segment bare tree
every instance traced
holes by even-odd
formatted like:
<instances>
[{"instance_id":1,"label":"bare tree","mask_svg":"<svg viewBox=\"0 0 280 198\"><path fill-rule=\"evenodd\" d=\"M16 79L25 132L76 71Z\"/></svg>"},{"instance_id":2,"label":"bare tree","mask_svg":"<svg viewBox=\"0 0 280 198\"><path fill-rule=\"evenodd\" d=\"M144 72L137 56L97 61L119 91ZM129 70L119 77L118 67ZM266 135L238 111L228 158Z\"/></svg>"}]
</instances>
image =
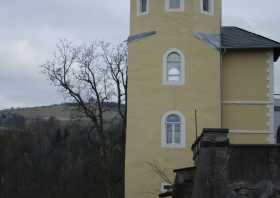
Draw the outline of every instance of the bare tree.
<instances>
[{"instance_id":1,"label":"bare tree","mask_svg":"<svg viewBox=\"0 0 280 198\"><path fill-rule=\"evenodd\" d=\"M172 182L171 178L168 176L167 171L167 170L163 168L156 164L156 162L146 162L146 164L150 167L154 174L158 176L162 181L166 183L171 184Z\"/></svg>"},{"instance_id":2,"label":"bare tree","mask_svg":"<svg viewBox=\"0 0 280 198\"><path fill-rule=\"evenodd\" d=\"M170 177L168 173L168 170L164 168L160 167L156 161L152 161L154 162L146 162L146 163L151 169L151 170L161 181L166 183L165 187L164 185L165 190L170 191L172 191L173 187L172 183L173 183L171 178ZM157 195L159 194L158 189L157 189L154 190L148 193L152 194Z\"/></svg>"},{"instance_id":3,"label":"bare tree","mask_svg":"<svg viewBox=\"0 0 280 198\"><path fill-rule=\"evenodd\" d=\"M118 114L117 118L121 120L121 139L122 167L124 171L126 128L127 109L126 105L127 101L127 47L126 43L115 45L103 42L93 42L87 45L83 45L75 46L70 42L66 40L61 40L57 46L57 50L52 59L42 65L43 71L51 82L55 86L66 96L74 100L94 125L88 136L91 142L92 133L99 141L93 143L98 144L102 161L105 168L112 157L110 156L111 152L111 144L106 134L106 120L104 117L106 113L113 112L112 106L106 104L114 102L117 104L117 110ZM124 191L124 174L123 177L113 181L122 182L122 191ZM110 170L103 170L109 174ZM124 196L124 192L122 192L122 197Z\"/></svg>"},{"instance_id":4,"label":"bare tree","mask_svg":"<svg viewBox=\"0 0 280 198\"><path fill-rule=\"evenodd\" d=\"M122 191L121 197L124 197L125 187L125 165L126 137L127 115L127 95L128 97L127 90L128 86L127 69L128 64L127 60L128 54L127 47L126 43L119 44L116 48L111 48L110 45L102 43L103 57L105 61L113 82L115 94L117 99L118 111L122 121L121 142L121 146L122 156L121 165L123 173L123 178L120 180L122 188L121 193Z\"/></svg>"}]
</instances>

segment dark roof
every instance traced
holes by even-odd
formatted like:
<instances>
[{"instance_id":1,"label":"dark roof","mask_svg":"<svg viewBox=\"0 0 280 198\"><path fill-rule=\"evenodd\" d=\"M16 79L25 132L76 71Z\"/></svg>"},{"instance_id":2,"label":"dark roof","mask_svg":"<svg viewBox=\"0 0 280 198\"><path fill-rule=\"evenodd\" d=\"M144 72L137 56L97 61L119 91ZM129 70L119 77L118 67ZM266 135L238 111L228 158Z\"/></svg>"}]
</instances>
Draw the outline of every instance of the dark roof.
<instances>
[{"instance_id":1,"label":"dark roof","mask_svg":"<svg viewBox=\"0 0 280 198\"><path fill-rule=\"evenodd\" d=\"M152 35L156 34L156 31L148 31L150 32L145 32L129 36L127 40L127 42L130 42L142 39L146 37L152 36Z\"/></svg>"},{"instance_id":2,"label":"dark roof","mask_svg":"<svg viewBox=\"0 0 280 198\"><path fill-rule=\"evenodd\" d=\"M237 27L228 26L224 26L221 31L222 41L222 48L232 49L237 48L235 49L247 48L245 49L258 48L280 48L280 43L262 36L248 31Z\"/></svg>"},{"instance_id":3,"label":"dark roof","mask_svg":"<svg viewBox=\"0 0 280 198\"><path fill-rule=\"evenodd\" d=\"M265 37L246 30L237 27L229 26L223 26L221 30L221 44L223 49L273 49L274 53L274 58L275 62L279 57L280 53L280 43Z\"/></svg>"}]
</instances>

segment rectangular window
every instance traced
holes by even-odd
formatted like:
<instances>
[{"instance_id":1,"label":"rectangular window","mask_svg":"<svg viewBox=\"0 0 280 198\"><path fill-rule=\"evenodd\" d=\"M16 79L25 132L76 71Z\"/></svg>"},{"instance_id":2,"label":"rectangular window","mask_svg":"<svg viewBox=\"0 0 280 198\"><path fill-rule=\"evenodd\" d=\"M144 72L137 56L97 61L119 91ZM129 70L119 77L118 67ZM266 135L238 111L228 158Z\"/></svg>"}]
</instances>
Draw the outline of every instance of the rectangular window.
<instances>
[{"instance_id":1,"label":"rectangular window","mask_svg":"<svg viewBox=\"0 0 280 198\"><path fill-rule=\"evenodd\" d=\"M166 10L167 11L183 11L184 9L184 1L186 0L165 0Z\"/></svg>"},{"instance_id":2,"label":"rectangular window","mask_svg":"<svg viewBox=\"0 0 280 198\"><path fill-rule=\"evenodd\" d=\"M180 1L182 0L170 0L169 3L169 8L172 9L178 9L182 6L180 6Z\"/></svg>"},{"instance_id":3,"label":"rectangular window","mask_svg":"<svg viewBox=\"0 0 280 198\"><path fill-rule=\"evenodd\" d=\"M212 15L214 14L214 0L200 0L201 2L201 11L203 14Z\"/></svg>"},{"instance_id":4,"label":"rectangular window","mask_svg":"<svg viewBox=\"0 0 280 198\"><path fill-rule=\"evenodd\" d=\"M140 12L142 13L146 13L147 11L147 0L141 0L140 3Z\"/></svg>"},{"instance_id":5,"label":"rectangular window","mask_svg":"<svg viewBox=\"0 0 280 198\"><path fill-rule=\"evenodd\" d=\"M208 12L209 12L210 8L209 10L209 0L203 0L203 11Z\"/></svg>"},{"instance_id":6,"label":"rectangular window","mask_svg":"<svg viewBox=\"0 0 280 198\"><path fill-rule=\"evenodd\" d=\"M148 13L148 8L149 0L138 0L138 15L144 15Z\"/></svg>"}]
</instances>

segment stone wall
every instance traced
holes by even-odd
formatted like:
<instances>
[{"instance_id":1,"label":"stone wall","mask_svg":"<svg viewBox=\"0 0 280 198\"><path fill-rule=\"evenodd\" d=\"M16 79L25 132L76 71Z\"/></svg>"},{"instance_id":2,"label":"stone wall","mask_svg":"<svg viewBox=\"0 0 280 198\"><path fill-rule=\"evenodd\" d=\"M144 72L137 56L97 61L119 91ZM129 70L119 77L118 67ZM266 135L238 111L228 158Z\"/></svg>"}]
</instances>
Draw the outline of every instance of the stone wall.
<instances>
[{"instance_id":1,"label":"stone wall","mask_svg":"<svg viewBox=\"0 0 280 198\"><path fill-rule=\"evenodd\" d=\"M254 198L280 198L280 145L236 145L230 144L228 138L227 139L228 130L224 129L204 129L202 136L197 140L193 146L194 158L196 166L195 172L192 178L192 182L188 181L189 183L193 183L193 185L186 185L186 189L176 194L177 188L187 182L181 182L175 181L173 193L173 197L178 198ZM183 169L176 175L183 174L184 170ZM185 169L185 174L190 172L189 169Z\"/></svg>"}]
</instances>

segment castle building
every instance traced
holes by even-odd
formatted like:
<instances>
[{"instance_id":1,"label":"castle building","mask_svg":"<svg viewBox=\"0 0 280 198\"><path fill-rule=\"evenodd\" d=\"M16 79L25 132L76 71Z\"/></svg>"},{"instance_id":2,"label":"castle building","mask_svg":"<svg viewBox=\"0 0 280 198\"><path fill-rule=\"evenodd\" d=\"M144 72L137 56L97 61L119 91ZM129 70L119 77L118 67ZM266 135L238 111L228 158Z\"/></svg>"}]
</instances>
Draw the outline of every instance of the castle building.
<instances>
[{"instance_id":1,"label":"castle building","mask_svg":"<svg viewBox=\"0 0 280 198\"><path fill-rule=\"evenodd\" d=\"M164 186L173 180L173 169L193 166L191 147L203 128L228 128L230 132L229 136L232 143L262 144L275 143L273 91L273 63L278 59L280 52L280 43L274 41L251 32L235 27L221 27L221 0L131 0L130 35L128 39L128 117L126 155L126 198L148 198L157 197L160 190L165 191Z\"/></svg>"}]
</instances>

